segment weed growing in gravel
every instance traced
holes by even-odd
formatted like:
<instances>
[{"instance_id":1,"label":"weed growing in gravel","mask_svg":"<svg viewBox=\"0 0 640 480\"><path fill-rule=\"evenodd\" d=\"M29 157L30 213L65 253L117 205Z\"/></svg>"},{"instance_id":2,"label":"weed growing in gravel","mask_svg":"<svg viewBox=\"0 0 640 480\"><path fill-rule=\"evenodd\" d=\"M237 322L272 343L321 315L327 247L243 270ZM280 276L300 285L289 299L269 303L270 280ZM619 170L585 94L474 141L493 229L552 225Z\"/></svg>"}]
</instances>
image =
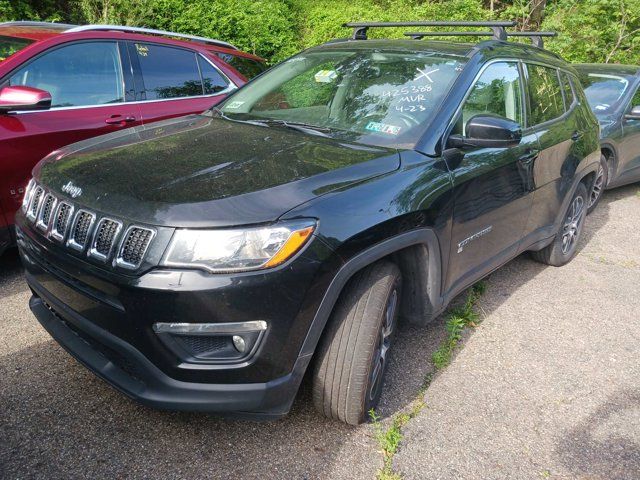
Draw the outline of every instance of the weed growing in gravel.
<instances>
[{"instance_id":1,"label":"weed growing in gravel","mask_svg":"<svg viewBox=\"0 0 640 480\"><path fill-rule=\"evenodd\" d=\"M473 286L463 306L452 309L446 321L447 338L433 354L432 359L437 370L444 368L450 363L453 352L461 337L463 330L467 327L472 327L476 326L479 316L473 309L477 301L484 292L487 287L482 281Z\"/></svg>"},{"instance_id":2,"label":"weed growing in gravel","mask_svg":"<svg viewBox=\"0 0 640 480\"><path fill-rule=\"evenodd\" d=\"M433 378L433 374L429 374L425 379L424 383L416 398L412 403L409 412L404 411L397 414L392 418L391 425L386 429L381 422L380 418L372 408L369 413L373 426L375 438L382 452L384 464L382 469L377 472L377 480L401 480L401 476L393 470L392 461L402 439L402 428L426 406L423 400L425 392ZM436 370L442 369L450 363L453 351L460 340L464 327L475 326L480 316L473 309L478 300L486 289L485 283L479 282L472 287L463 306L451 310L446 321L447 337L432 357Z\"/></svg>"}]
</instances>

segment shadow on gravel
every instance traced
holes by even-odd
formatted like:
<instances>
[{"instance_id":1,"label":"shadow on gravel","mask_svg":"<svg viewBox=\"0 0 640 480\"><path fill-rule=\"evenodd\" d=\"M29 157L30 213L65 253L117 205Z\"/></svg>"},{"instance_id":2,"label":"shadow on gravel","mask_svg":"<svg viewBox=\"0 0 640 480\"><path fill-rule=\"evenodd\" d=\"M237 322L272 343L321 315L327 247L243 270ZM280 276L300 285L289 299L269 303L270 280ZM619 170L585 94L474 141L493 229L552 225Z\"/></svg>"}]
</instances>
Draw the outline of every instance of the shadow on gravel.
<instances>
[{"instance_id":1,"label":"shadow on gravel","mask_svg":"<svg viewBox=\"0 0 640 480\"><path fill-rule=\"evenodd\" d=\"M640 391L630 390L619 390L577 426L566 434L558 443L557 451L564 466L579 478L600 478L612 480L627 480L633 478L640 478L640 445L631 438L640 426Z\"/></svg>"},{"instance_id":2,"label":"shadow on gravel","mask_svg":"<svg viewBox=\"0 0 640 480\"><path fill-rule=\"evenodd\" d=\"M0 256L0 302L4 298L24 290L28 288L22 276L22 268L17 249L9 249Z\"/></svg>"},{"instance_id":3,"label":"shadow on gravel","mask_svg":"<svg viewBox=\"0 0 640 480\"><path fill-rule=\"evenodd\" d=\"M156 411L139 405L110 388L79 365L51 340L0 358L0 477L76 478L81 477L116 478L327 478L338 462L380 462L380 455L368 427L353 428L323 418L313 410L308 379L304 382L290 415L276 422L262 423L223 419L210 415ZM423 329L403 324L399 329L380 407L382 416L389 416L402 409L415 399L427 375L433 371L431 356L446 334L442 316ZM488 315L511 295L546 268L523 255L493 275L509 275L509 282L501 281L495 284L510 285L494 296L491 305L481 305ZM626 187L606 194L596 212L588 218L583 239L584 244L608 221L608 203L636 193L638 187ZM6 255L0 259L0 298L9 295L12 289L25 288L16 256ZM566 449L570 458L579 458L570 443L574 436L586 443L592 433L586 423L584 429L568 434ZM607 455L607 445L601 445L603 455ZM494 282L489 278L489 290ZM24 321L35 322L32 317Z\"/></svg>"}]
</instances>

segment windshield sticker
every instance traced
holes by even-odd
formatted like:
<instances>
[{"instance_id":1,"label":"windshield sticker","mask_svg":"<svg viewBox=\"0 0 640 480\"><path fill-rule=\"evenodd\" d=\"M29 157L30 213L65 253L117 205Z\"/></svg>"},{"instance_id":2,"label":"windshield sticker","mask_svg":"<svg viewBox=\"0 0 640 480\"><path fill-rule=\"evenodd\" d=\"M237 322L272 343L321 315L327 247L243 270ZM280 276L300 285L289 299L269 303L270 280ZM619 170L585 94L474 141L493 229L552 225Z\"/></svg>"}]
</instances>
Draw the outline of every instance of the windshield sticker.
<instances>
[{"instance_id":1,"label":"windshield sticker","mask_svg":"<svg viewBox=\"0 0 640 480\"><path fill-rule=\"evenodd\" d=\"M241 107L245 102L243 101L233 101L224 107L227 109L236 109Z\"/></svg>"},{"instance_id":2,"label":"windshield sticker","mask_svg":"<svg viewBox=\"0 0 640 480\"><path fill-rule=\"evenodd\" d=\"M375 122L369 122L365 128L367 130L395 135L397 135L400 133L401 127L386 124Z\"/></svg>"},{"instance_id":3,"label":"windshield sticker","mask_svg":"<svg viewBox=\"0 0 640 480\"><path fill-rule=\"evenodd\" d=\"M416 69L419 73L419 75L413 80L418 80L424 77L425 78L431 83L433 83L433 80L430 75L434 74L435 72L439 71L439 69L435 69L430 71L426 71L419 69L421 68L416 68Z\"/></svg>"},{"instance_id":4,"label":"windshield sticker","mask_svg":"<svg viewBox=\"0 0 640 480\"><path fill-rule=\"evenodd\" d=\"M315 81L318 83L331 83L336 79L338 75L335 70L319 70L314 76Z\"/></svg>"}]
</instances>

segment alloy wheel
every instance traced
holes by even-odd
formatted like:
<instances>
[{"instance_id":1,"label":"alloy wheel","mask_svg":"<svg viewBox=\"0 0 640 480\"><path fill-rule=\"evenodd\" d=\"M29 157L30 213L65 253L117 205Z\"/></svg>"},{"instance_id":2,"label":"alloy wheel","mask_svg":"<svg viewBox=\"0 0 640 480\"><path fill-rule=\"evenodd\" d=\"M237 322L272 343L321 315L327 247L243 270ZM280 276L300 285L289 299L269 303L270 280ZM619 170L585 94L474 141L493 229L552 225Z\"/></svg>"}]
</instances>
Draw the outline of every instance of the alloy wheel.
<instances>
[{"instance_id":1,"label":"alloy wheel","mask_svg":"<svg viewBox=\"0 0 640 480\"><path fill-rule=\"evenodd\" d=\"M563 226L562 241L562 253L566 255L572 250L577 241L583 219L584 219L584 200L582 196L576 196L573 200Z\"/></svg>"},{"instance_id":2,"label":"alloy wheel","mask_svg":"<svg viewBox=\"0 0 640 480\"><path fill-rule=\"evenodd\" d=\"M373 400L379 395L382 386L384 373L388 358L388 353L391 346L392 335L395 329L397 304L398 304L398 290L395 286L389 295L385 308L384 317L380 329L377 348L374 354L374 364L370 380L369 402Z\"/></svg>"},{"instance_id":3,"label":"alloy wheel","mask_svg":"<svg viewBox=\"0 0 640 480\"><path fill-rule=\"evenodd\" d=\"M604 173L604 168L600 165L591 191L588 208L591 208L598 200L603 193L605 172Z\"/></svg>"}]
</instances>

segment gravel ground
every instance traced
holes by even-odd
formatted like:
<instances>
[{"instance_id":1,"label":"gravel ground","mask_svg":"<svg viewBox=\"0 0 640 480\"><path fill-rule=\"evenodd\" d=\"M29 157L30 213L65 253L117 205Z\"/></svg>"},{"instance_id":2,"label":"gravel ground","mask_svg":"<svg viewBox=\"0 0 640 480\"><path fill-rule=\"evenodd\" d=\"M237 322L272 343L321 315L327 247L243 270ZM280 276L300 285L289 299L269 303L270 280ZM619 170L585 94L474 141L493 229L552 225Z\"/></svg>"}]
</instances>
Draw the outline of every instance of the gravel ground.
<instances>
[{"instance_id":1,"label":"gravel ground","mask_svg":"<svg viewBox=\"0 0 640 480\"><path fill-rule=\"evenodd\" d=\"M435 378L426 394L427 407L404 428L405 437L393 465L407 478L640 478L640 372L639 368L640 252L640 197L635 186L609 192L588 222L580 254L570 265L562 269L546 268L522 256L492 275L480 304L485 321L469 335L452 364ZM15 251L0 257L0 474L0 478L200 478L373 479L382 462L370 425L353 428L320 418L312 409L308 382L304 384L290 416L270 424L221 419L211 415L162 412L137 405L94 377L54 343L27 309L29 295ZM445 334L442 318L426 328L401 327L380 408L384 421L413 401L426 375L433 370L429 357Z\"/></svg>"}]
</instances>

